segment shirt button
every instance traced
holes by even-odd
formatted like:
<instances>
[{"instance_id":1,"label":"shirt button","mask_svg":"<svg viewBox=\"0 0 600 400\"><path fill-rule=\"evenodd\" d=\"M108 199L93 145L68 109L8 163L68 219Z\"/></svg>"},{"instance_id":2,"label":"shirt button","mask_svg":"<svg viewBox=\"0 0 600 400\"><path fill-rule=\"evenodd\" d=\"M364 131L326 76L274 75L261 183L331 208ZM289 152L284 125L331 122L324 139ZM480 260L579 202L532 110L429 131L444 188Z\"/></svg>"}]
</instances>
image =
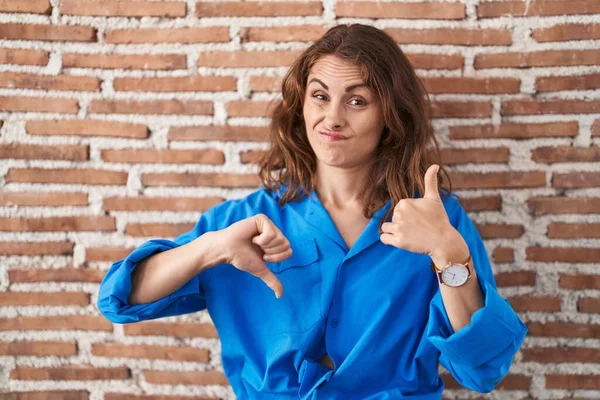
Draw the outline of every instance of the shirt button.
<instances>
[{"instance_id":1,"label":"shirt button","mask_svg":"<svg viewBox=\"0 0 600 400\"><path fill-rule=\"evenodd\" d=\"M330 324L333 328L337 327L339 323L338 319L333 319Z\"/></svg>"}]
</instances>

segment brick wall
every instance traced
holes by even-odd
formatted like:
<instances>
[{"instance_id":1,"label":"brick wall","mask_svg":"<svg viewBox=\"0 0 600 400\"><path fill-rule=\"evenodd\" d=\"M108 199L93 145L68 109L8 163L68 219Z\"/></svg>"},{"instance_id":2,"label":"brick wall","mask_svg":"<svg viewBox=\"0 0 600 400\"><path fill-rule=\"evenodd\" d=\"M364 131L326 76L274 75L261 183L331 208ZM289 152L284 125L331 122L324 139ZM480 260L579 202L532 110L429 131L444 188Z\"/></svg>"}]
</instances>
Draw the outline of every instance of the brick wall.
<instances>
[{"instance_id":1,"label":"brick wall","mask_svg":"<svg viewBox=\"0 0 600 400\"><path fill-rule=\"evenodd\" d=\"M530 333L509 374L492 397L469 392L447 378L446 398L544 399L600 398L600 242L600 93L600 0L460 1L351 2L330 0L288 3L96 0L0 0L0 187L0 399L85 399L96 400L234 398L220 367L219 340L206 312L125 326L108 323L95 309L97 286L109 265L151 237L173 237L191 228L202 211L225 198L237 198L257 188L255 158L264 150L269 101L277 97L278 82L299 52L336 23L362 21L383 28L400 43L432 95L435 128L456 189L486 242L500 289L528 324Z\"/></svg>"}]
</instances>

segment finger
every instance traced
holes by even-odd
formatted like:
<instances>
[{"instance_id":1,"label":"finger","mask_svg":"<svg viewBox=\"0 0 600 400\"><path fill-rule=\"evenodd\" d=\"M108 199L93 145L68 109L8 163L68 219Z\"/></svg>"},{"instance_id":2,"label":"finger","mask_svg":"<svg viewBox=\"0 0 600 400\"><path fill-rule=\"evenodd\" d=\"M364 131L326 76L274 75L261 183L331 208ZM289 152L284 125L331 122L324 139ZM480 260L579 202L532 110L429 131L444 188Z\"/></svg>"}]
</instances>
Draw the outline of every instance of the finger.
<instances>
[{"instance_id":1,"label":"finger","mask_svg":"<svg viewBox=\"0 0 600 400\"><path fill-rule=\"evenodd\" d=\"M277 246L275 246L268 248L263 249L265 255L272 255L285 252L285 251L290 250L291 250L289 243L284 243Z\"/></svg>"},{"instance_id":2,"label":"finger","mask_svg":"<svg viewBox=\"0 0 600 400\"><path fill-rule=\"evenodd\" d=\"M271 250L285 246L290 247L290 244L288 240L283 236L278 236L270 242L262 246L261 247L263 251L268 252L268 250Z\"/></svg>"},{"instance_id":3,"label":"finger","mask_svg":"<svg viewBox=\"0 0 600 400\"><path fill-rule=\"evenodd\" d=\"M281 298L283 294L283 287L281 283L277 277L270 271L266 265L265 266L261 273L256 276L261 279L267 286L273 290L277 298Z\"/></svg>"},{"instance_id":4,"label":"finger","mask_svg":"<svg viewBox=\"0 0 600 400\"><path fill-rule=\"evenodd\" d=\"M263 257L266 261L275 262L280 262L292 256L293 252L291 248L289 248L289 249L279 253L266 255Z\"/></svg>"},{"instance_id":5,"label":"finger","mask_svg":"<svg viewBox=\"0 0 600 400\"><path fill-rule=\"evenodd\" d=\"M389 234L393 234L393 233L395 230L395 225L394 223L386 222L384 223L383 223L381 227L382 231Z\"/></svg>"},{"instance_id":6,"label":"finger","mask_svg":"<svg viewBox=\"0 0 600 400\"><path fill-rule=\"evenodd\" d=\"M437 174L439 170L439 165L433 163L428 169L425 174L424 180L425 186L425 191L423 197L424 198L432 199L436 200L440 200L438 185L438 179Z\"/></svg>"},{"instance_id":7,"label":"finger","mask_svg":"<svg viewBox=\"0 0 600 400\"><path fill-rule=\"evenodd\" d=\"M282 233L265 214L258 214L255 218L257 229L260 234L252 238L252 242L262 247L271 246L270 243L277 239L279 237L285 237Z\"/></svg>"},{"instance_id":8,"label":"finger","mask_svg":"<svg viewBox=\"0 0 600 400\"><path fill-rule=\"evenodd\" d=\"M393 235L388 233L384 233L380 235L380 241L385 244L388 245L392 245L393 241Z\"/></svg>"}]
</instances>

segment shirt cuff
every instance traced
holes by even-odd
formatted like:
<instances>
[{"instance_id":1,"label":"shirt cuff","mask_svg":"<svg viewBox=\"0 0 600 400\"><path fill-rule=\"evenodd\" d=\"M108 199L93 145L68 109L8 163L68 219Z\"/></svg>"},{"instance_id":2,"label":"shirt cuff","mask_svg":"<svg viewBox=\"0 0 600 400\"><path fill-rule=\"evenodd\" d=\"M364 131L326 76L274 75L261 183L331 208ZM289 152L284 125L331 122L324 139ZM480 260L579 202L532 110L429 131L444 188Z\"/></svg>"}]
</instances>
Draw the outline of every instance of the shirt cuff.
<instances>
[{"instance_id":1,"label":"shirt cuff","mask_svg":"<svg viewBox=\"0 0 600 400\"><path fill-rule=\"evenodd\" d=\"M484 287L485 302L483 307L474 313L469 324L456 332L452 328L443 303L441 292L437 293L431 301L430 310L430 319L427 330L427 339L453 363L470 367L478 367L500 355L510 346L515 347L515 352L519 348L528 330L505 298L501 296L496 289L486 281Z\"/></svg>"},{"instance_id":2,"label":"shirt cuff","mask_svg":"<svg viewBox=\"0 0 600 400\"><path fill-rule=\"evenodd\" d=\"M138 262L154 254L177 247L177 244L168 240L159 239L146 242L134 250L124 259L115 263L110 267L99 288L97 305L100 312L110 321L116 323L129 323L152 318L178 298L187 295L200 293L199 280L197 275L175 292L159 300L149 303L132 305L128 304L128 299L132 289L131 275Z\"/></svg>"}]
</instances>

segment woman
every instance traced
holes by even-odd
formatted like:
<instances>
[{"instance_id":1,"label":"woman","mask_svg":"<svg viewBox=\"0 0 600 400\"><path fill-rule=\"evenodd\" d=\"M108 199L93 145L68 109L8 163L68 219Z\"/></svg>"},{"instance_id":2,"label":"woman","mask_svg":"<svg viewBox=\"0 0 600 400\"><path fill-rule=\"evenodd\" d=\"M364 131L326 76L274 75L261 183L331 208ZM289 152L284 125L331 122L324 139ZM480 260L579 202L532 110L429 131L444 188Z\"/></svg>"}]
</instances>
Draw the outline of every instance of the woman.
<instances>
[{"instance_id":1,"label":"woman","mask_svg":"<svg viewBox=\"0 0 600 400\"><path fill-rule=\"evenodd\" d=\"M438 183L439 149L428 120L425 93L405 55L388 35L373 27L358 24L335 26L303 53L286 74L282 86L282 97L274 111L271 126L271 147L259 166L263 187L242 199L228 200L206 211L192 230L173 240L150 240L111 267L101 285L97 307L111 322L128 323L208 309L221 338L223 367L238 399L440 399L444 385L437 372L441 362L464 387L489 393L505 375L528 330L505 300L498 294L485 248L476 228L452 193L446 176Z\"/></svg>"}]
</instances>

